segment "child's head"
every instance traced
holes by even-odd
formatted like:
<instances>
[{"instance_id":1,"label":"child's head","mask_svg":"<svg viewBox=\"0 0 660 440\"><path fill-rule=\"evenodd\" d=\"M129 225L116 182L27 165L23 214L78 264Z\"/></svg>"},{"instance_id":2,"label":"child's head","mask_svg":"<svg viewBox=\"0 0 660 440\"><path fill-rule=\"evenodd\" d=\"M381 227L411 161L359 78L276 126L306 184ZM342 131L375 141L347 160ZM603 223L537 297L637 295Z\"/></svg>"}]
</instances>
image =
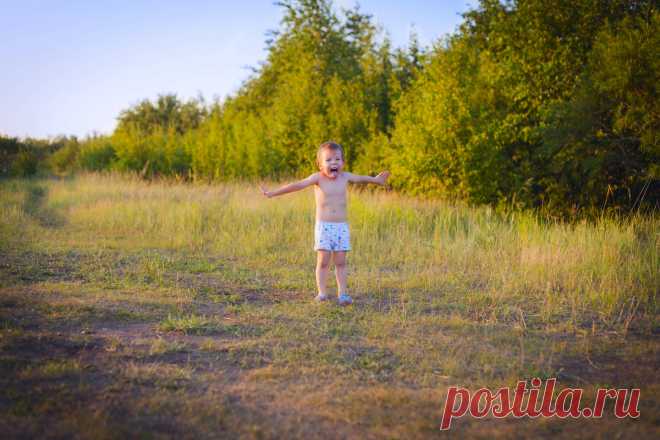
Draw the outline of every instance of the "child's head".
<instances>
[{"instance_id":1,"label":"child's head","mask_svg":"<svg viewBox=\"0 0 660 440\"><path fill-rule=\"evenodd\" d=\"M322 173L328 177L334 179L342 169L344 165L344 153L341 145L331 141L321 143L317 151L317 165Z\"/></svg>"}]
</instances>

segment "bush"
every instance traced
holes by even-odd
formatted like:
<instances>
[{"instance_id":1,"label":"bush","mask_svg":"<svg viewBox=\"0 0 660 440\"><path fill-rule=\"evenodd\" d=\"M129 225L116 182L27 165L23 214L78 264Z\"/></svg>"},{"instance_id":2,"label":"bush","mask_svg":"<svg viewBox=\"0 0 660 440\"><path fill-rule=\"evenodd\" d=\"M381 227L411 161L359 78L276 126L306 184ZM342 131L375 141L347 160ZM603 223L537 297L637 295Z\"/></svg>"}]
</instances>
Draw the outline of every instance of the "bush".
<instances>
[{"instance_id":1,"label":"bush","mask_svg":"<svg viewBox=\"0 0 660 440\"><path fill-rule=\"evenodd\" d=\"M77 167L77 162L80 150L80 145L77 139L74 137L65 141L64 144L53 153L48 160L51 170L58 174L66 174L74 171Z\"/></svg>"},{"instance_id":2,"label":"bush","mask_svg":"<svg viewBox=\"0 0 660 440\"><path fill-rule=\"evenodd\" d=\"M17 177L27 177L36 174L38 167L38 158L34 151L24 146L16 155L11 165L10 175Z\"/></svg>"},{"instance_id":3,"label":"bush","mask_svg":"<svg viewBox=\"0 0 660 440\"><path fill-rule=\"evenodd\" d=\"M97 171L110 169L116 161L117 157L113 146L109 137L105 136L96 136L87 139L81 144L77 161L79 167L86 170L93 171Z\"/></svg>"}]
</instances>

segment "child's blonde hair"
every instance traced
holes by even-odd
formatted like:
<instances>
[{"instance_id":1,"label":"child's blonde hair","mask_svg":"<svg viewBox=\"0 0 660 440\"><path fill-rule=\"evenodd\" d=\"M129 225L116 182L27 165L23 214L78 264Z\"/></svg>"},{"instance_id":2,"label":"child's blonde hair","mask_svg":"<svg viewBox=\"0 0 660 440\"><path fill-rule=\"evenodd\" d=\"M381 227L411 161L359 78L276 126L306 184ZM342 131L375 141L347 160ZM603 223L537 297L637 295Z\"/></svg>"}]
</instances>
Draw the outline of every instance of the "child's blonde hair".
<instances>
[{"instance_id":1,"label":"child's blonde hair","mask_svg":"<svg viewBox=\"0 0 660 440\"><path fill-rule=\"evenodd\" d=\"M342 160L345 160L343 148L340 144L332 141L323 142L319 147L317 151L316 160L317 167L320 167L321 158L322 150L329 149L333 151L337 151L338 150L341 154Z\"/></svg>"}]
</instances>

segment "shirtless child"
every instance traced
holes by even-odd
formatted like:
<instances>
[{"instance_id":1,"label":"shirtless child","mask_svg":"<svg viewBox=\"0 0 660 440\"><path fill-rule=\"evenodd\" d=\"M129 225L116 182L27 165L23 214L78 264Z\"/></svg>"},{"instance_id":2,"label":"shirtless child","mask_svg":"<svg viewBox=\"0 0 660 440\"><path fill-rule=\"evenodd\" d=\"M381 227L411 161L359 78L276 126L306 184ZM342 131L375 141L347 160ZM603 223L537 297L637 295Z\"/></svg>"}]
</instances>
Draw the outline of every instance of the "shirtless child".
<instances>
[{"instance_id":1,"label":"shirtless child","mask_svg":"<svg viewBox=\"0 0 660 440\"><path fill-rule=\"evenodd\" d=\"M309 186L314 185L316 204L315 243L314 249L317 253L316 277L318 293L315 299L320 302L329 299L326 290L327 276L331 259L334 263L338 290L338 304L347 306L353 302L347 291L347 277L346 254L350 249L350 238L347 220L347 206L346 197L348 183L373 183L381 185L385 184L390 174L386 171L382 172L375 177L358 175L343 171L345 164L343 150L340 144L332 142L326 142L321 144L317 152L317 162L320 172L315 173L304 179L284 186L274 191L269 191L261 187L263 194L269 198L301 190Z\"/></svg>"}]
</instances>

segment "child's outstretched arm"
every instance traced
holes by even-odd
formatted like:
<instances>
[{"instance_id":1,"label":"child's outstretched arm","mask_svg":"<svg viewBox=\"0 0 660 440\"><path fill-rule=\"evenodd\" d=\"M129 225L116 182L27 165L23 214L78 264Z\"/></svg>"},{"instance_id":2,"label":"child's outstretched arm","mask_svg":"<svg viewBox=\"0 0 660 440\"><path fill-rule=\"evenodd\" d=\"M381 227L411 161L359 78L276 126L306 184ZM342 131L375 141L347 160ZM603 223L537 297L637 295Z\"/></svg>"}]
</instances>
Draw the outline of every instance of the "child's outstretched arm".
<instances>
[{"instance_id":1,"label":"child's outstretched arm","mask_svg":"<svg viewBox=\"0 0 660 440\"><path fill-rule=\"evenodd\" d=\"M381 185L385 185L387 180L390 175L390 171L384 171L380 173L375 177L360 175L349 173L347 173L349 181L353 183L372 183Z\"/></svg>"},{"instance_id":2,"label":"child's outstretched arm","mask_svg":"<svg viewBox=\"0 0 660 440\"><path fill-rule=\"evenodd\" d=\"M273 191L269 191L260 184L260 188L262 192L266 197L270 198L284 194L293 192L301 190L311 185L318 183L318 173L315 173L304 179L290 184L285 185Z\"/></svg>"}]
</instances>

